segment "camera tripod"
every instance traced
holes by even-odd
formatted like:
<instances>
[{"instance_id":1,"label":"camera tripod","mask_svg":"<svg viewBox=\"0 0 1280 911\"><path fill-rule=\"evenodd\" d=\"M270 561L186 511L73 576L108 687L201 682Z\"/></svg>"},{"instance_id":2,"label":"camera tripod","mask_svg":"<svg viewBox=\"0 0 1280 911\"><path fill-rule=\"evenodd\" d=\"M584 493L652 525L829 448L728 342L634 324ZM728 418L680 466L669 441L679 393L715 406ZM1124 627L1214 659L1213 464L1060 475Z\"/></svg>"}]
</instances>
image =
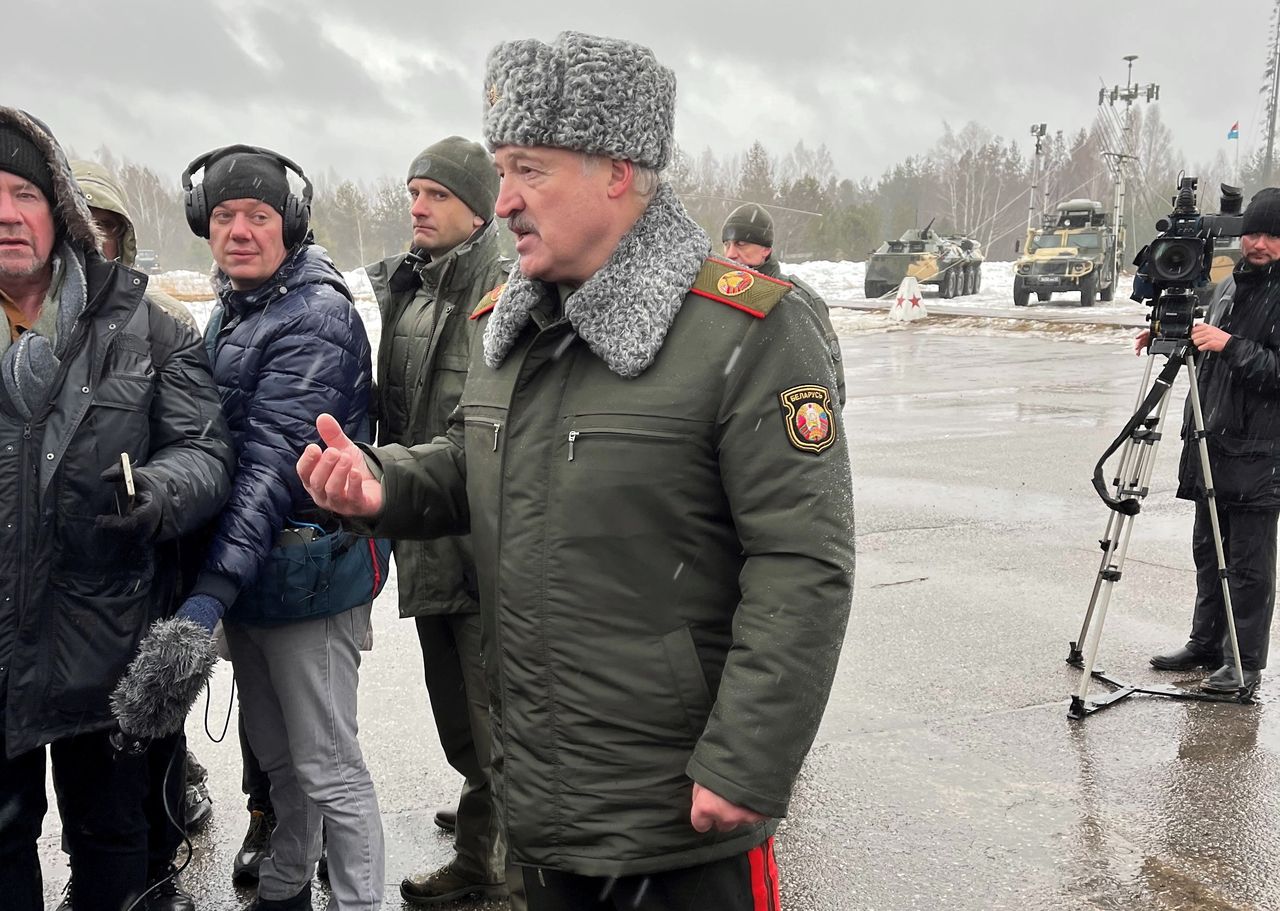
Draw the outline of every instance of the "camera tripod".
<instances>
[{"instance_id":1,"label":"camera tripod","mask_svg":"<svg viewBox=\"0 0 1280 911\"><path fill-rule=\"evenodd\" d=\"M1114 586L1121 579L1134 521L1149 490L1150 479L1178 368L1185 366L1190 385L1194 438L1198 444L1202 479L1208 503L1231 652L1238 681L1244 682L1224 551L1196 374L1196 351L1189 339L1152 338L1134 415L1098 463L1092 483L1111 510L1101 543L1103 555L1078 639L1070 643L1067 663L1082 670L1077 692L1072 695L1067 717L1077 720L1115 704L1135 693L1186 700L1251 702L1251 691L1243 686L1234 694L1220 695L1191 691L1171 686L1126 684L1095 668L1103 625ZM1102 464L1119 448L1121 453L1110 496L1102 479ZM1151 377L1154 356L1167 353L1169 359L1144 399L1143 394ZM1116 689L1090 702L1086 699L1092 678ZM1087 641L1087 656L1082 653Z\"/></svg>"}]
</instances>

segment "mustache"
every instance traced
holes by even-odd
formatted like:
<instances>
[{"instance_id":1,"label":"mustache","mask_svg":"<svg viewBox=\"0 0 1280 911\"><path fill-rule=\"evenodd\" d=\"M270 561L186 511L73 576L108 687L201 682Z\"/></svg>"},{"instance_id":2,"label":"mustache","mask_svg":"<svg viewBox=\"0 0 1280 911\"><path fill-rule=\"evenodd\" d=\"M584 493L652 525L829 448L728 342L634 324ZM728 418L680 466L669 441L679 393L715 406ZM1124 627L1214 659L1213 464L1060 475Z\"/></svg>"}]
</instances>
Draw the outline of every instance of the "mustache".
<instances>
[{"instance_id":1,"label":"mustache","mask_svg":"<svg viewBox=\"0 0 1280 911\"><path fill-rule=\"evenodd\" d=\"M518 213L509 218L507 222L508 229L513 233L537 233L536 225L523 213Z\"/></svg>"}]
</instances>

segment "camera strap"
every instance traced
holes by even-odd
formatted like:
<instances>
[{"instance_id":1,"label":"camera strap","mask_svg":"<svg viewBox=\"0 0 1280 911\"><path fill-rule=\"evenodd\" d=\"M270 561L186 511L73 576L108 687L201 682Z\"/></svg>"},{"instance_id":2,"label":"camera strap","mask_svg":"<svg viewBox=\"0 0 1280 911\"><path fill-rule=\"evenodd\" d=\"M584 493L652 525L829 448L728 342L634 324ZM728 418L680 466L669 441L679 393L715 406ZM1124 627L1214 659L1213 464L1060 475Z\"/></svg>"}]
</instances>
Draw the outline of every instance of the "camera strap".
<instances>
[{"instance_id":1,"label":"camera strap","mask_svg":"<svg viewBox=\"0 0 1280 911\"><path fill-rule=\"evenodd\" d=\"M1109 509L1130 516L1138 514L1141 508L1141 500L1135 497L1117 498L1109 493L1103 475L1103 467L1108 458L1118 450L1146 420L1171 387L1185 361L1185 354L1179 353L1169 356L1166 364L1154 381L1151 389L1116 438L1109 446L1095 465L1092 481L1095 490Z\"/></svg>"}]
</instances>

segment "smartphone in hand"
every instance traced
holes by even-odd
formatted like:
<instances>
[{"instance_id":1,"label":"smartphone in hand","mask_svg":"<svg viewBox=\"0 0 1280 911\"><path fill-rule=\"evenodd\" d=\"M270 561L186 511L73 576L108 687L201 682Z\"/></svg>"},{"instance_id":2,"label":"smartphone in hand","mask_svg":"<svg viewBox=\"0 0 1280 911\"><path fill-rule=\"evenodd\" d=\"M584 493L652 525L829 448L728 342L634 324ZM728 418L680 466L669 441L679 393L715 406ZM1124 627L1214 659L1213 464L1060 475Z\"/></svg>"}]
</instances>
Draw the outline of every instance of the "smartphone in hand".
<instances>
[{"instance_id":1,"label":"smartphone in hand","mask_svg":"<svg viewBox=\"0 0 1280 911\"><path fill-rule=\"evenodd\" d=\"M118 513L123 516L129 513L132 509L135 501L136 491L130 458L127 452L122 452L120 456L122 475L122 481L117 494L117 505Z\"/></svg>"}]
</instances>

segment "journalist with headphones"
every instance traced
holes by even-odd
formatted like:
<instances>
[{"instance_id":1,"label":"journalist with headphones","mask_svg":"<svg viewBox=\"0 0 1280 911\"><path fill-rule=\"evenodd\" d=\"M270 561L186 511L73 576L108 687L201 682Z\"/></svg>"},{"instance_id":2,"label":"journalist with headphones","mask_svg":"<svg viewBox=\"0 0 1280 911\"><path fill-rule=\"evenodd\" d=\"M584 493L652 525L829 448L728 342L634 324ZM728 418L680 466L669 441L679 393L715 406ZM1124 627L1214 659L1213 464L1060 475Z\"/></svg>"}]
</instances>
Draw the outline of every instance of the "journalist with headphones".
<instances>
[{"instance_id":1,"label":"journalist with headphones","mask_svg":"<svg viewBox=\"0 0 1280 911\"><path fill-rule=\"evenodd\" d=\"M368 440L371 361L366 333L343 277L308 230L312 186L296 163L268 149L238 145L214 150L194 160L183 175L186 218L194 234L207 238L217 267L214 283L218 299L204 336L237 457L237 471L228 503L213 529L202 571L179 613L210 630L223 619L248 740L269 779L276 820L268 854L258 869L258 909L310 908L310 884L320 852L323 819L334 907L345 911L381 908L383 893L383 831L373 785L357 740L356 703L360 646L368 633L371 603L386 576L387 546L343 532L304 492L293 466L307 444L316 440L314 414L332 413L349 433ZM293 170L305 185L301 197L291 190L287 173Z\"/></svg>"}]
</instances>

